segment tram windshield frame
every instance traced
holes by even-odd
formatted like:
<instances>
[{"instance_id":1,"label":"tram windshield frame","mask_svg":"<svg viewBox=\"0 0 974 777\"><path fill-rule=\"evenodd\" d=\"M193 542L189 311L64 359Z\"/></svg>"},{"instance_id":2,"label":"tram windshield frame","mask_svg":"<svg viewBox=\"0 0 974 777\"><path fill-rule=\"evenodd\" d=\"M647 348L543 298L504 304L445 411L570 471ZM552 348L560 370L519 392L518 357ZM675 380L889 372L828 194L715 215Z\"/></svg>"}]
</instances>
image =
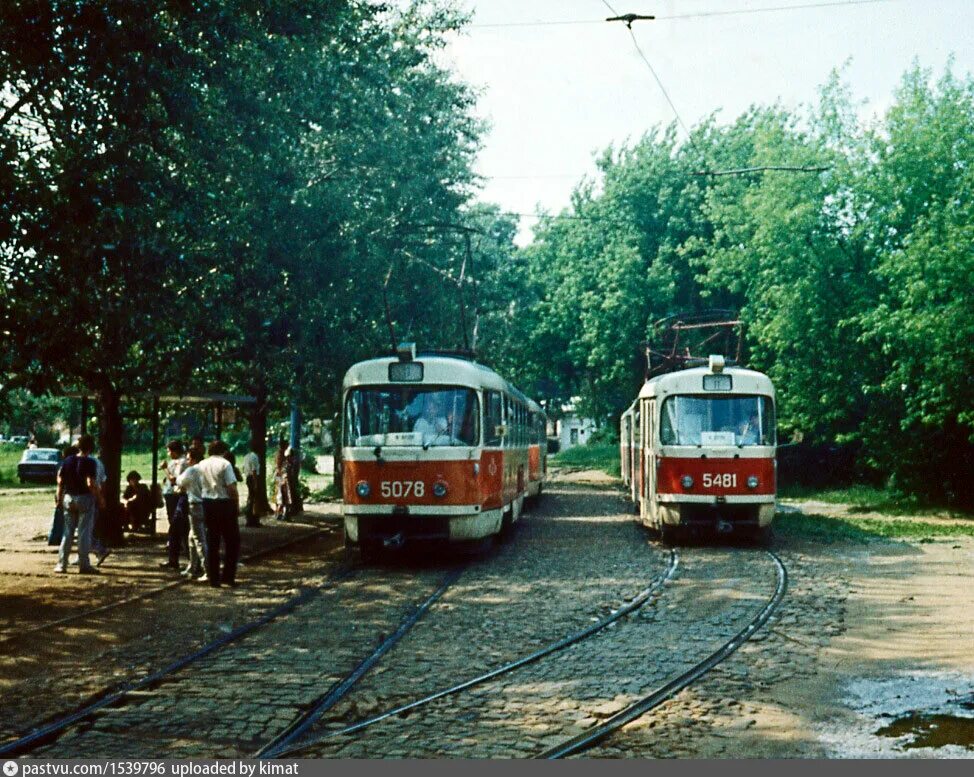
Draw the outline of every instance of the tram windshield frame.
<instances>
[{"instance_id":1,"label":"tram windshield frame","mask_svg":"<svg viewBox=\"0 0 974 777\"><path fill-rule=\"evenodd\" d=\"M396 385L359 386L348 391L345 402L344 445L348 447L472 447L480 444L480 401L476 390L466 386Z\"/></svg>"},{"instance_id":2,"label":"tram windshield frame","mask_svg":"<svg viewBox=\"0 0 974 777\"><path fill-rule=\"evenodd\" d=\"M678 395L667 397L662 404L660 412L659 436L661 445L692 446L726 446L743 447L776 445L776 431L774 402L770 396L741 394L717 396L712 395Z\"/></svg>"}]
</instances>

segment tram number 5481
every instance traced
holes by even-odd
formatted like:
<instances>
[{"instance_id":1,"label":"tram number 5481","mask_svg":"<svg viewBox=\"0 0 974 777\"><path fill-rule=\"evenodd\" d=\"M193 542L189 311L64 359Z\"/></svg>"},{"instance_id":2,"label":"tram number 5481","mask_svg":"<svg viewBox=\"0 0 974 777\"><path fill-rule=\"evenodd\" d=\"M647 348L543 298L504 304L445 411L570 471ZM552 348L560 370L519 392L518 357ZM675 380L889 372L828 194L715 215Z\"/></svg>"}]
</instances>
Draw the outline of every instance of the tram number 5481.
<instances>
[{"instance_id":1,"label":"tram number 5481","mask_svg":"<svg viewBox=\"0 0 974 777\"><path fill-rule=\"evenodd\" d=\"M718 487L729 488L735 488L737 485L737 475L730 473L719 473L715 474L707 473L702 474L702 485L706 488Z\"/></svg>"},{"instance_id":2,"label":"tram number 5481","mask_svg":"<svg viewBox=\"0 0 974 777\"><path fill-rule=\"evenodd\" d=\"M423 481L383 481L379 484L382 497L405 498L410 496L421 497L425 496L425 485Z\"/></svg>"}]
</instances>

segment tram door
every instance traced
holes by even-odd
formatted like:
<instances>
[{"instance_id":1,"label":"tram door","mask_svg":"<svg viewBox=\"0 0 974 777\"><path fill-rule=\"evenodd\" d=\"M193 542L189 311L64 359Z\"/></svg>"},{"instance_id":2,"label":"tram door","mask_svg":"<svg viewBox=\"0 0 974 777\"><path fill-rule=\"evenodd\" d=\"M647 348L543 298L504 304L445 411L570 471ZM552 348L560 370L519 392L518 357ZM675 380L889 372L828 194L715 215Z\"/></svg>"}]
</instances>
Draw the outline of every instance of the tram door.
<instances>
[{"instance_id":1,"label":"tram door","mask_svg":"<svg viewBox=\"0 0 974 777\"><path fill-rule=\"evenodd\" d=\"M649 511L650 521L655 524L656 520L656 464L657 460L656 439L656 426L659 422L656 416L656 399L650 399L646 404L646 455L649 480Z\"/></svg>"},{"instance_id":2,"label":"tram door","mask_svg":"<svg viewBox=\"0 0 974 777\"><path fill-rule=\"evenodd\" d=\"M640 432L641 471L640 516L643 523L648 522L650 515L652 489L655 485L654 468L654 460L649 431L651 422L651 417L648 400L641 400L639 404Z\"/></svg>"}]
</instances>

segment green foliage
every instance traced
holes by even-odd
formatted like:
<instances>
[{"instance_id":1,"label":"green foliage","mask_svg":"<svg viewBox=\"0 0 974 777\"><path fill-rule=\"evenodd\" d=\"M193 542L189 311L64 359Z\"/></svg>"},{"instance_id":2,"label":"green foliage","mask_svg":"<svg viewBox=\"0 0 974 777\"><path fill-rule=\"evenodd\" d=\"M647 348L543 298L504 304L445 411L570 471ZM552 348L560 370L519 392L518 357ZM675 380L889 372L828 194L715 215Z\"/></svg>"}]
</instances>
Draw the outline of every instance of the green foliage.
<instances>
[{"instance_id":1,"label":"green foliage","mask_svg":"<svg viewBox=\"0 0 974 777\"><path fill-rule=\"evenodd\" d=\"M119 3L113 0L54 3L13 0L0 8L0 192L0 389L85 390L101 404L100 435L110 479L118 473L122 431L117 399L124 394L240 391L259 398L251 418L260 447L267 413L283 409L296 396L306 411L328 416L335 410L341 373L351 362L388 347L381 280L392 272L390 312L399 333L432 345L455 345L460 336L454 302L466 251L446 225L463 224L480 124L472 117L473 95L435 62L439 51L464 17L432 0L400 6L350 0Z\"/></svg>"},{"instance_id":2,"label":"green foliage","mask_svg":"<svg viewBox=\"0 0 974 777\"><path fill-rule=\"evenodd\" d=\"M849 444L860 452L858 468L873 481L889 479L898 491L961 506L974 507L974 381L974 298L974 196L974 81L946 74L935 84L926 70L908 71L883 122L860 127L849 93L836 73L822 89L820 103L803 118L777 107L755 107L725 127L708 120L693 130L693 143L676 144L673 132L650 132L637 142L601 156L602 187L581 183L568 210L541 222L534 243L523 251L536 314L523 317L517 338L535 355L524 362L528 375L549 376L557 397L581 396L585 412L618 415L633 399L644 372L638 344L650 334L652 322L670 313L718 307L739 308L748 338L748 363L776 381L781 438L798 431L812 444ZM770 166L827 167L821 174L767 170L715 176L694 173Z\"/></svg>"},{"instance_id":3,"label":"green foliage","mask_svg":"<svg viewBox=\"0 0 974 777\"><path fill-rule=\"evenodd\" d=\"M599 469L615 477L621 477L621 465L618 445L598 443L574 446L549 458L549 464L554 467L577 469Z\"/></svg>"}]
</instances>

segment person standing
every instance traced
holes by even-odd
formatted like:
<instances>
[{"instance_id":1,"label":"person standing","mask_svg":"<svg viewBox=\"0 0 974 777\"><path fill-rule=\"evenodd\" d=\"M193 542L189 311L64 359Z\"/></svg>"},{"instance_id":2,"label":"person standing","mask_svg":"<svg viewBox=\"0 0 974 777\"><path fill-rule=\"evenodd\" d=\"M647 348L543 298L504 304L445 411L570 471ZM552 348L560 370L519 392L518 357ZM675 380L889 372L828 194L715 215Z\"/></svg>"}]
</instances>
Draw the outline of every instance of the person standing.
<instances>
[{"instance_id":1,"label":"person standing","mask_svg":"<svg viewBox=\"0 0 974 777\"><path fill-rule=\"evenodd\" d=\"M290 490L287 469L287 452L289 448L285 440L280 438L275 458L275 512L277 520L284 520L290 512Z\"/></svg>"},{"instance_id":2,"label":"person standing","mask_svg":"<svg viewBox=\"0 0 974 777\"><path fill-rule=\"evenodd\" d=\"M56 496L56 504L64 508L64 532L55 569L55 573L65 573L76 531L78 536L78 562L80 574L97 574L97 570L90 564L89 553L90 532L96 505L103 506L103 500L97 484L97 470L94 460L89 457L95 447L91 435L81 435L77 443L78 452L65 459L58 474Z\"/></svg>"},{"instance_id":3,"label":"person standing","mask_svg":"<svg viewBox=\"0 0 974 777\"><path fill-rule=\"evenodd\" d=\"M218 587L224 582L232 587L236 586L236 571L240 547L239 516L239 497L236 478L231 464L224 456L230 451L222 440L216 440L209 444L207 457L195 467L200 472L203 515L207 540L207 573L210 586ZM222 574L220 567L220 550L221 540L224 547L224 558Z\"/></svg>"},{"instance_id":4,"label":"person standing","mask_svg":"<svg viewBox=\"0 0 974 777\"><path fill-rule=\"evenodd\" d=\"M170 441L167 445L169 458L158 467L164 472L162 488L169 527L167 537L168 560L160 564L160 567L180 571L179 561L182 548L185 547L189 556L188 540L189 528L188 512L182 504L183 509L178 509L184 496L176 487L177 478L186 467L183 444L179 439Z\"/></svg>"},{"instance_id":5,"label":"person standing","mask_svg":"<svg viewBox=\"0 0 974 777\"><path fill-rule=\"evenodd\" d=\"M96 504L89 530L89 546L96 556L96 566L100 567L111 552L104 542L105 529L104 522L104 506L107 502L104 497L104 486L107 481L107 473L102 462L93 453L89 456L96 466L96 483L102 496L100 504Z\"/></svg>"},{"instance_id":6,"label":"person standing","mask_svg":"<svg viewBox=\"0 0 974 777\"><path fill-rule=\"evenodd\" d=\"M302 511L300 491L301 452L289 446L285 453L285 468L287 477L288 495L288 507L285 518L289 519L295 517Z\"/></svg>"},{"instance_id":7,"label":"person standing","mask_svg":"<svg viewBox=\"0 0 974 777\"><path fill-rule=\"evenodd\" d=\"M244 458L241 464L241 470L247 489L247 499L245 511L246 526L256 528L262 526L255 512L256 490L258 486L261 469L259 457L254 449L256 445L251 442L251 448Z\"/></svg>"},{"instance_id":8,"label":"person standing","mask_svg":"<svg viewBox=\"0 0 974 777\"><path fill-rule=\"evenodd\" d=\"M188 501L188 512L190 527L189 539L190 553L190 564L182 574L200 582L207 582L209 578L205 570L208 556L207 549L207 540L203 512L202 481L198 466L202 458L198 448L190 446L187 457L188 467L177 477L177 486L186 494Z\"/></svg>"}]
</instances>

